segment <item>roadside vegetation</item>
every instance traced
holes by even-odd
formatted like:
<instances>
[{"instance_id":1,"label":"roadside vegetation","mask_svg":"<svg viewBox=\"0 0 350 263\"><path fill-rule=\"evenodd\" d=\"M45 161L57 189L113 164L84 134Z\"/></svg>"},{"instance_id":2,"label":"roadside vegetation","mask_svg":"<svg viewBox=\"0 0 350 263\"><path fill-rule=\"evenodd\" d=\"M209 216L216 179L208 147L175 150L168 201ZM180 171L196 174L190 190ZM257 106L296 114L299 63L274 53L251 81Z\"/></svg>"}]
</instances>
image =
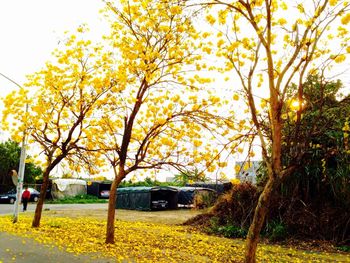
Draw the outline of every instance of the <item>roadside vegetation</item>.
<instances>
[{"instance_id":1,"label":"roadside vegetation","mask_svg":"<svg viewBox=\"0 0 350 263\"><path fill-rule=\"evenodd\" d=\"M83 194L85 195L79 195L72 197L66 197L62 199L47 200L45 203L50 204L79 204L98 203L106 203L109 201L106 199L99 199L98 197L91 195Z\"/></svg>"},{"instance_id":2,"label":"roadside vegetation","mask_svg":"<svg viewBox=\"0 0 350 263\"><path fill-rule=\"evenodd\" d=\"M305 206L299 204L300 202L293 203L281 194L280 196L276 197L270 207L271 211L268 215L266 222L262 230L261 237L265 242L276 244L291 244L303 247L311 243L314 247L326 245L340 251L349 251L348 233L346 227L340 229L337 227L343 223L345 212L338 211L338 216L336 216L328 210L321 206L318 207L319 211L313 210L315 205L311 203L305 203ZM186 221L183 225L188 225L205 233L230 238L246 238L249 226L253 217L254 208L256 204L258 196L258 188L250 183L241 183L236 185L228 192L219 197L218 201L208 210ZM317 217L318 221L313 219Z\"/></svg>"},{"instance_id":3,"label":"roadside vegetation","mask_svg":"<svg viewBox=\"0 0 350 263\"><path fill-rule=\"evenodd\" d=\"M161 182L155 179L153 180L152 178L148 177L146 177L145 180L141 181L134 182L130 179L131 180L125 180L121 182L119 186L120 188L131 187L145 186L145 187L164 186L183 186L183 184L176 182Z\"/></svg>"},{"instance_id":4,"label":"roadside vegetation","mask_svg":"<svg viewBox=\"0 0 350 263\"><path fill-rule=\"evenodd\" d=\"M270 242L285 242L302 243L306 241L319 244L330 243L342 251L350 251L350 228L349 224L350 212L349 144L348 140L350 107L348 95L341 100L336 99L337 95L343 87L341 81L333 81L325 82L320 75L309 75L307 79L303 84L304 90L305 104L303 108L303 118L298 125L291 120L297 115L283 108L286 120L284 127L284 148L283 164L288 165L294 162L294 152L290 147L298 131L299 143L304 147L303 156L291 177L283 181L275 190L274 196L271 200L266 218L261 231L261 237ZM254 212L260 193L267 180L266 166L262 164L258 176L258 186L247 183L236 184L231 190L220 197L218 201L209 212L191 219L186 223L204 230L208 233L233 238L247 238L249 227L253 221ZM291 92L290 97L296 96ZM271 133L267 129L265 133Z\"/></svg>"},{"instance_id":5,"label":"roadside vegetation","mask_svg":"<svg viewBox=\"0 0 350 263\"><path fill-rule=\"evenodd\" d=\"M12 169L18 171L19 166L21 147L20 149L19 143L12 140L8 140L0 143L0 189L4 192L10 189L11 186L13 185L11 176L10 175ZM26 160L25 171L24 184L34 184L36 179L42 175L42 171L40 167L35 164L33 159L31 156L27 156Z\"/></svg>"}]
</instances>

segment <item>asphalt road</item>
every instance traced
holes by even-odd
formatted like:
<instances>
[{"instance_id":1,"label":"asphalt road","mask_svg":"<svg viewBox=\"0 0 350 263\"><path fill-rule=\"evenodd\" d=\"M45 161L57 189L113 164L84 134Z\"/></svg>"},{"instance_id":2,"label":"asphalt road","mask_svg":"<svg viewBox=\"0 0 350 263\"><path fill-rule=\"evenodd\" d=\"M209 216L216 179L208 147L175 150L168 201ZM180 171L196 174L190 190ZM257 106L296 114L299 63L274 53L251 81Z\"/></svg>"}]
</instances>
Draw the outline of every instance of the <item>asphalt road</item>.
<instances>
[{"instance_id":1,"label":"asphalt road","mask_svg":"<svg viewBox=\"0 0 350 263\"><path fill-rule=\"evenodd\" d=\"M107 263L115 262L115 259L101 258L96 258L97 254L86 255L77 255L60 250L56 247L39 243L33 239L12 235L5 232L0 232L0 262L9 262L26 263L30 262L41 263L60 263L64 262L81 263ZM107 210L108 203L104 203L100 204L44 204L44 210L57 211L79 211L83 213L85 210L94 211L100 210L101 212ZM14 210L14 204L0 204L0 215L12 215ZM29 203L27 209L30 212L34 212L36 207L36 203ZM21 210L22 212L22 206L20 206Z\"/></svg>"},{"instance_id":2,"label":"asphalt road","mask_svg":"<svg viewBox=\"0 0 350 263\"><path fill-rule=\"evenodd\" d=\"M43 210L48 210L52 211L59 210L106 210L108 207L108 203L99 203L97 204L44 204ZM0 204L0 215L14 214L14 204ZM32 212L34 212L36 207L36 203L29 203L27 209L27 211ZM22 211L22 207L20 204L20 210L18 211Z\"/></svg>"},{"instance_id":3,"label":"asphalt road","mask_svg":"<svg viewBox=\"0 0 350 263\"><path fill-rule=\"evenodd\" d=\"M111 259L105 258L106 259L96 258L96 254L86 255L77 255L61 250L54 246L46 245L39 243L32 239L8 234L9 233L0 232L0 262L32 263L60 263L64 262L75 263L105 263L114 262L116 261Z\"/></svg>"}]
</instances>

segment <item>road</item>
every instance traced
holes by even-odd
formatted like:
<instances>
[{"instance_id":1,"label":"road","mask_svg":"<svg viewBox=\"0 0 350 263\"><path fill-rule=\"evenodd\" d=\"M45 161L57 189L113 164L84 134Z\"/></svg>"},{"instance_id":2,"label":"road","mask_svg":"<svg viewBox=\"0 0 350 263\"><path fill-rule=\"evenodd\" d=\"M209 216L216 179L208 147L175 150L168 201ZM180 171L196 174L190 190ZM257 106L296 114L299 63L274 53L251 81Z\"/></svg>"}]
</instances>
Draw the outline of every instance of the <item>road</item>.
<instances>
[{"instance_id":1,"label":"road","mask_svg":"<svg viewBox=\"0 0 350 263\"><path fill-rule=\"evenodd\" d=\"M43 210L55 211L70 210L88 210L92 211L101 210L106 211L108 207L108 203L99 203L97 204L44 204ZM14 204L0 204L0 215L9 215L13 214L14 210ZM32 212L34 212L36 207L36 203L29 203L27 209L27 211ZM20 211L22 211L22 206L20 206Z\"/></svg>"},{"instance_id":2,"label":"road","mask_svg":"<svg viewBox=\"0 0 350 263\"><path fill-rule=\"evenodd\" d=\"M60 263L64 262L75 263L107 263L116 262L116 260L105 258L95 258L99 253L92 254L78 255L61 250L54 246L42 244L32 239L13 235L4 232L0 232L0 262L5 262L28 263L32 262L39 263Z\"/></svg>"},{"instance_id":3,"label":"road","mask_svg":"<svg viewBox=\"0 0 350 263\"><path fill-rule=\"evenodd\" d=\"M44 263L48 262L59 263L63 262L82 263L100 263L115 262L115 259L102 258L98 259L96 257L97 254L85 255L77 255L60 250L56 247L39 243L33 239L21 237L9 234L5 232L0 232L0 262L12 262L25 263L29 262ZM107 214L108 203L103 203L101 204L44 204L44 211L49 211L53 214L76 214L98 213L105 215ZM12 215L14 210L14 204L0 204L0 215ZM28 212L34 212L36 207L36 203L29 203L27 209ZM20 212L21 215L24 212Z\"/></svg>"}]
</instances>

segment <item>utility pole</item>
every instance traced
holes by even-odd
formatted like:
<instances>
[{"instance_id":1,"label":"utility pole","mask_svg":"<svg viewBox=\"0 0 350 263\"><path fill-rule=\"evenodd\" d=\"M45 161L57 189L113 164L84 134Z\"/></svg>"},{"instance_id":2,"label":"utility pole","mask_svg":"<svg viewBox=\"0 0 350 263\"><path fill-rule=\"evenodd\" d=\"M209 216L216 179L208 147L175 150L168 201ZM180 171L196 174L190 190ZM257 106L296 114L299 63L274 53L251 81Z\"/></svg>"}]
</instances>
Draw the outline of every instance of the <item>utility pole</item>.
<instances>
[{"instance_id":1,"label":"utility pole","mask_svg":"<svg viewBox=\"0 0 350 263\"><path fill-rule=\"evenodd\" d=\"M13 223L16 223L18 220L19 209L19 205L21 200L21 196L23 187L24 173L25 168L26 150L26 129L24 129L23 134L21 149L20 158L19 168L19 172L17 186L16 200L15 203L14 208ZM28 104L26 104L26 112L28 112Z\"/></svg>"},{"instance_id":2,"label":"utility pole","mask_svg":"<svg viewBox=\"0 0 350 263\"><path fill-rule=\"evenodd\" d=\"M14 207L13 223L15 223L18 221L19 205L21 200L21 196L23 187L24 173L25 168L26 150L26 127L23 132L23 136L22 140L20 158L19 169L18 180L16 190L17 188L16 199ZM1 73L0 74L2 76L17 86L22 89L22 86L17 83L5 75ZM28 104L26 104L26 114L28 111Z\"/></svg>"}]
</instances>

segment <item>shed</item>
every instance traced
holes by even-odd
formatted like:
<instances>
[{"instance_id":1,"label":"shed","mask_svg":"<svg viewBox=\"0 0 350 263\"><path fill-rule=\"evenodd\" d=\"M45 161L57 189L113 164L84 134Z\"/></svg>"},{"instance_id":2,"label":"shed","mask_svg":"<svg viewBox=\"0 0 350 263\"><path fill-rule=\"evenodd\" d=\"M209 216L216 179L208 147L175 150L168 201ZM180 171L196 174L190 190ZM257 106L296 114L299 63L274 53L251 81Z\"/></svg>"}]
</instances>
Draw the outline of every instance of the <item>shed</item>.
<instances>
[{"instance_id":1,"label":"shed","mask_svg":"<svg viewBox=\"0 0 350 263\"><path fill-rule=\"evenodd\" d=\"M215 195L216 197L216 191L212 189L208 188L200 187L191 187L188 186L184 187L179 187L178 190L179 191L178 202L179 205L188 206L193 204L195 195L200 194L204 195L206 194L214 196Z\"/></svg>"},{"instance_id":2,"label":"shed","mask_svg":"<svg viewBox=\"0 0 350 263\"><path fill-rule=\"evenodd\" d=\"M93 195L98 197L101 198L101 191L110 190L111 186L112 183L108 181L91 181L87 182L87 194L89 195Z\"/></svg>"},{"instance_id":3,"label":"shed","mask_svg":"<svg viewBox=\"0 0 350 263\"><path fill-rule=\"evenodd\" d=\"M178 201L178 189L171 187L165 187L158 186L154 187L135 187L117 188L117 197L116 208L136 210L146 210L172 209L176 209Z\"/></svg>"},{"instance_id":4,"label":"shed","mask_svg":"<svg viewBox=\"0 0 350 263\"><path fill-rule=\"evenodd\" d=\"M65 197L80 195L88 193L87 192L87 185L86 181L78 179L56 179L52 180L52 188L51 193L53 198L56 199L61 199Z\"/></svg>"},{"instance_id":5,"label":"shed","mask_svg":"<svg viewBox=\"0 0 350 263\"><path fill-rule=\"evenodd\" d=\"M228 183L200 183L186 184L186 186L195 187L200 187L207 188L215 190L218 194L222 194L222 193L226 192L232 188L232 183L230 182L226 182Z\"/></svg>"}]
</instances>

